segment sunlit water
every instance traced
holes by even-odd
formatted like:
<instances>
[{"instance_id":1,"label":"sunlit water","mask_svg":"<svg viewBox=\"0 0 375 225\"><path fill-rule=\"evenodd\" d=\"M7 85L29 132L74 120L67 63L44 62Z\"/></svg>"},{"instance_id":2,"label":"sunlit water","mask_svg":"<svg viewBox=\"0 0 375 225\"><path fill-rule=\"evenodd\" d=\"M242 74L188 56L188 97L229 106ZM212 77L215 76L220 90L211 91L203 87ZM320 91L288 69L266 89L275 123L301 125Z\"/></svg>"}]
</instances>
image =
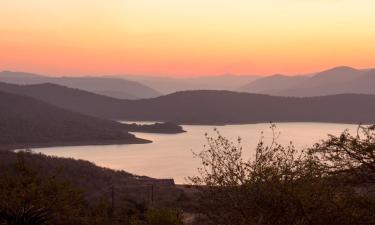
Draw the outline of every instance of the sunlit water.
<instances>
[{"instance_id":1,"label":"sunlit water","mask_svg":"<svg viewBox=\"0 0 375 225\"><path fill-rule=\"evenodd\" d=\"M138 137L154 141L150 144L134 145L81 146L73 147L57 147L33 149L33 151L49 155L79 159L84 159L93 162L97 165L114 169L127 171L139 175L144 175L157 178L174 178L176 183L186 183L186 177L195 175L200 164L199 160L193 157L192 151L197 152L201 151L206 141L204 133L214 136L214 126L196 126L186 125L182 127L188 132L180 134L157 134L135 133ZM357 125L318 123L281 123L277 125L277 131L281 133L278 139L279 143L284 144L289 144L291 140L295 146L299 148L305 148L322 139L327 137L327 134L337 135L346 129L352 131L356 131ZM255 147L259 140L263 130L266 142L272 137L272 133L269 128L270 124L251 124L247 125L230 125L217 127L221 134L236 142L238 137L242 137L242 145L244 149L244 157L251 158L253 155Z\"/></svg>"}]
</instances>

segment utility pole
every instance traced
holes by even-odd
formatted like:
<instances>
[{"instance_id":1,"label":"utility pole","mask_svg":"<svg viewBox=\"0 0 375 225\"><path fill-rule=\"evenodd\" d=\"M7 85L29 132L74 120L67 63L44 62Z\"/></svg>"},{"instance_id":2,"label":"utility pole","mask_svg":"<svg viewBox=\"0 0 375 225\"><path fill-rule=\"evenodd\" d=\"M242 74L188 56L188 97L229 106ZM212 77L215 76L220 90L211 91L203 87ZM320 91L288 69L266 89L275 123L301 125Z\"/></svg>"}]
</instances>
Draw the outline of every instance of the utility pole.
<instances>
[{"instance_id":1,"label":"utility pole","mask_svg":"<svg viewBox=\"0 0 375 225\"><path fill-rule=\"evenodd\" d=\"M151 201L152 205L154 201L154 186L155 185L151 184Z\"/></svg>"},{"instance_id":2,"label":"utility pole","mask_svg":"<svg viewBox=\"0 0 375 225\"><path fill-rule=\"evenodd\" d=\"M114 187L113 183L110 187L111 195L111 203L110 214L110 218L113 223L114 209Z\"/></svg>"},{"instance_id":3,"label":"utility pole","mask_svg":"<svg viewBox=\"0 0 375 225\"><path fill-rule=\"evenodd\" d=\"M111 189L111 202L112 214L114 211L114 187L112 184Z\"/></svg>"}]
</instances>

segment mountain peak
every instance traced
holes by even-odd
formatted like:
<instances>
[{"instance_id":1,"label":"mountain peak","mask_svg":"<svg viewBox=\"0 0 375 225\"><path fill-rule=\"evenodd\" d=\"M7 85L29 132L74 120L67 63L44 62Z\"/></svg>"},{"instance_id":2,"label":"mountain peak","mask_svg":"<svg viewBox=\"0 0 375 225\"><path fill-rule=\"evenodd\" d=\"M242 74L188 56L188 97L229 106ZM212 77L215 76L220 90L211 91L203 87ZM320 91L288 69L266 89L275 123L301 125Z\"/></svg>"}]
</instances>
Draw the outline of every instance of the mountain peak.
<instances>
[{"instance_id":1,"label":"mountain peak","mask_svg":"<svg viewBox=\"0 0 375 225\"><path fill-rule=\"evenodd\" d=\"M312 80L320 80L324 79L326 81L330 81L333 79L341 79L341 81L346 81L357 78L357 77L363 73L363 71L355 69L355 68L344 66L339 66L341 67L336 67L317 73L314 77L313 75Z\"/></svg>"},{"instance_id":2,"label":"mountain peak","mask_svg":"<svg viewBox=\"0 0 375 225\"><path fill-rule=\"evenodd\" d=\"M339 66L326 70L323 71L318 73L319 74L324 74L341 73L354 73L359 72L361 71L354 68L347 66Z\"/></svg>"}]
</instances>

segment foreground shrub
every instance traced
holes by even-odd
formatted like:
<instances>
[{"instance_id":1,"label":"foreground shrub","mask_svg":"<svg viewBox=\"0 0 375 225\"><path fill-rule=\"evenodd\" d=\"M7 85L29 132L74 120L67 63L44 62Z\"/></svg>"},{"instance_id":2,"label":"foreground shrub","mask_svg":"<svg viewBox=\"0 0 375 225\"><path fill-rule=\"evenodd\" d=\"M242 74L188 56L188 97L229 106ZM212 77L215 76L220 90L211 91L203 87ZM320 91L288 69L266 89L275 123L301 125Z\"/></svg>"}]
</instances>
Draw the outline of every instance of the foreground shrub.
<instances>
[{"instance_id":1,"label":"foreground shrub","mask_svg":"<svg viewBox=\"0 0 375 225\"><path fill-rule=\"evenodd\" d=\"M327 166L328 162L321 163L321 156L313 151L297 151L293 145L283 146L277 143L277 137L274 124L270 128L275 132L272 144L266 145L262 138L257 147L254 159L250 160L243 159L240 138L236 144L230 141L217 132L215 138L207 137L207 147L197 155L202 161L202 166L199 170L200 175L190 178L193 184L201 186L198 198L198 209L200 213L204 214L211 224L236 225L304 225L316 224L321 225L336 225L375 224L375 203L372 199L360 194L343 179L341 175L335 173Z\"/></svg>"},{"instance_id":2,"label":"foreground shrub","mask_svg":"<svg viewBox=\"0 0 375 225\"><path fill-rule=\"evenodd\" d=\"M181 214L177 210L165 208L151 208L149 209L148 209L143 220L142 220L138 218L133 218L133 220L130 225L183 225Z\"/></svg>"},{"instance_id":3,"label":"foreground shrub","mask_svg":"<svg viewBox=\"0 0 375 225\"><path fill-rule=\"evenodd\" d=\"M348 130L345 131L338 137L331 135L330 134L328 139L316 144L310 150L311 153L319 156L321 164L332 173L337 174L341 174L351 179L351 182L358 183L366 183L375 184L375 125L371 126L364 126L360 125L355 135L351 135Z\"/></svg>"}]
</instances>

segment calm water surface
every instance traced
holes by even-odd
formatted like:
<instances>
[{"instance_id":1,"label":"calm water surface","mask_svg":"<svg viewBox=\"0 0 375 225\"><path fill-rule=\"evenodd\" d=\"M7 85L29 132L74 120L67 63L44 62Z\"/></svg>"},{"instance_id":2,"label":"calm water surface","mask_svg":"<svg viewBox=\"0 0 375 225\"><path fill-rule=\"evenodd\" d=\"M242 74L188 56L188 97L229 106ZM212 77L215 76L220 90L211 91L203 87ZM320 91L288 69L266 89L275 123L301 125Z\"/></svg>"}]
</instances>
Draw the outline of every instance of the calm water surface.
<instances>
[{"instance_id":1,"label":"calm water surface","mask_svg":"<svg viewBox=\"0 0 375 225\"><path fill-rule=\"evenodd\" d=\"M81 146L73 147L57 147L33 149L33 151L55 156L87 160L101 166L119 170L124 170L139 175L144 175L159 178L174 178L177 183L186 183L185 178L192 175L196 174L196 169L200 164L198 159L193 158L192 151L197 152L201 151L206 142L204 134L207 133L212 137L215 133L213 130L216 126L198 126L184 125L183 128L188 132L180 134L157 134L135 133L138 137L154 141L150 144L134 145ZM281 133L278 140L282 144L287 144L291 141L299 148L305 148L322 139L327 137L327 133L337 135L346 129L352 131L356 131L357 125L318 123L281 123L277 125L277 131ZM221 134L234 141L241 136L244 150L244 156L247 158L253 157L254 149L260 138L263 130L266 141L271 139L272 133L269 128L270 124L251 124L247 125L230 125L217 127Z\"/></svg>"}]
</instances>

